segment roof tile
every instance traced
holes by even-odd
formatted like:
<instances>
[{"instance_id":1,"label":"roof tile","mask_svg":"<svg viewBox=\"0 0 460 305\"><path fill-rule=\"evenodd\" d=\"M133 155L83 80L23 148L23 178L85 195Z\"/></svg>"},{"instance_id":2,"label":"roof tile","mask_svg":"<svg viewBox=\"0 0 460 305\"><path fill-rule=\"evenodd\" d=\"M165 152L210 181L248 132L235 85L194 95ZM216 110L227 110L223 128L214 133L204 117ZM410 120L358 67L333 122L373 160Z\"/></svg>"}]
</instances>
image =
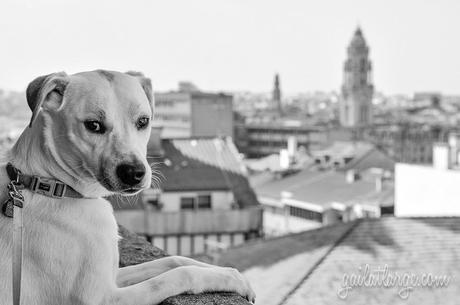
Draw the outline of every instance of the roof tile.
<instances>
[{"instance_id":1,"label":"roof tile","mask_svg":"<svg viewBox=\"0 0 460 305\"><path fill-rule=\"evenodd\" d=\"M354 223L347 223L263 241L255 242L232 249L222 254L220 263L245 269L244 273L249 277L262 304L279 304L285 298L284 304L294 305L313 304L430 304L457 304L460 291L460 218L449 217L431 218L403 218L386 217L375 219L367 219L357 222L348 235L345 234ZM345 300L341 300L337 294L345 274L359 274L359 267L363 268L368 263L371 269L387 265L390 272L422 274L427 273L450 276L451 280L447 288L415 288L407 300L400 299L397 288L380 288L362 287L353 289Z\"/></svg>"}]
</instances>

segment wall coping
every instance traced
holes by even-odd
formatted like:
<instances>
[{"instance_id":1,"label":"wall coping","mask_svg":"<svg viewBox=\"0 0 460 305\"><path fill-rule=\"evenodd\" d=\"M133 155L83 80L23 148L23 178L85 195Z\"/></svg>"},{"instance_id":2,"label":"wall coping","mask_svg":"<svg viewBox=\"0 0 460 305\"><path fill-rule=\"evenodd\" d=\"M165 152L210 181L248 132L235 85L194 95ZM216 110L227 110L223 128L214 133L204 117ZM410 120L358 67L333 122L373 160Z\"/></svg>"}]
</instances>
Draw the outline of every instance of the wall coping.
<instances>
[{"instance_id":1,"label":"wall coping","mask_svg":"<svg viewBox=\"0 0 460 305\"><path fill-rule=\"evenodd\" d=\"M167 256L165 252L160 249L155 247L143 238L125 229L124 227L120 226L119 231L121 238L119 245L120 258L119 265L121 267L138 264ZM225 292L218 292L214 293L204 293L195 295L185 294L171 297L162 302L160 305L242 305L252 305L248 301L238 294Z\"/></svg>"}]
</instances>

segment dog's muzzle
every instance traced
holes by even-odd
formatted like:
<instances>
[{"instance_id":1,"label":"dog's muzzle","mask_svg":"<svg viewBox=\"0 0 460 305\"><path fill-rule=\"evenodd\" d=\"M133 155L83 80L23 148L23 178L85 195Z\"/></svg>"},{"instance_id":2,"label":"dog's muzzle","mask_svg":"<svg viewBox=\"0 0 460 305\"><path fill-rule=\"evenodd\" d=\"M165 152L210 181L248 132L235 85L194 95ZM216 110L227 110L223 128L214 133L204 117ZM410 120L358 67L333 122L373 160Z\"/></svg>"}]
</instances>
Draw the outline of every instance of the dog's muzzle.
<instances>
[{"instance_id":1,"label":"dog's muzzle","mask_svg":"<svg viewBox=\"0 0 460 305\"><path fill-rule=\"evenodd\" d=\"M117 166L116 170L116 174L120 181L125 185L129 187L133 187L136 186L142 182L144 177L145 177L146 171L144 165L140 164L128 164L124 163L126 164L121 164Z\"/></svg>"}]
</instances>

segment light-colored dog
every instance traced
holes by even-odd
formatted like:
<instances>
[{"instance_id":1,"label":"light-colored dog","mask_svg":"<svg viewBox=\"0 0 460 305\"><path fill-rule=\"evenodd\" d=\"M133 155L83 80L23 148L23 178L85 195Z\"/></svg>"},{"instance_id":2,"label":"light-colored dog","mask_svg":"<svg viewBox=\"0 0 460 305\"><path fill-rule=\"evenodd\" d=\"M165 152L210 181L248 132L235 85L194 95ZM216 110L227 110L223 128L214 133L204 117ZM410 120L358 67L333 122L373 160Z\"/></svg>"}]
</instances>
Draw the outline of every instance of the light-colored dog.
<instances>
[{"instance_id":1,"label":"light-colored dog","mask_svg":"<svg viewBox=\"0 0 460 305\"><path fill-rule=\"evenodd\" d=\"M25 174L59 179L86 197L82 199L63 198L56 199L24 190L24 255L22 281L22 304L32 305L37 304L91 304L148 305L157 304L171 296L183 293L198 293L206 291L233 291L253 301L255 296L248 283L236 269L213 266L182 257L169 257L130 267L118 268L118 230L111 205L101 197L113 194L134 194L150 186L152 173L146 158L146 154L153 112L153 101L150 80L139 75L99 70L71 75L60 73L39 77L30 84L27 90L28 103L33 112L30 128L26 128L0 167L0 204L7 200L7 186L9 179L5 170L5 162L10 162ZM0 305L12 305L12 220L0 214Z\"/></svg>"}]
</instances>

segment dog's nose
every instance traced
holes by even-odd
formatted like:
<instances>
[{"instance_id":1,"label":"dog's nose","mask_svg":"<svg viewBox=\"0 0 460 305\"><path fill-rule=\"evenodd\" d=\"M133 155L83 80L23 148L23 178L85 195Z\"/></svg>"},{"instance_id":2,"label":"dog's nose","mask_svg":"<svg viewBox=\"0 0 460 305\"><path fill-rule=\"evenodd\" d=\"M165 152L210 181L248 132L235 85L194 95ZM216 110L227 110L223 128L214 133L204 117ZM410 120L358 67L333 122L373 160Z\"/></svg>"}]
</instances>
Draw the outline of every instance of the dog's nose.
<instances>
[{"instance_id":1,"label":"dog's nose","mask_svg":"<svg viewBox=\"0 0 460 305\"><path fill-rule=\"evenodd\" d=\"M141 164L134 165L128 164L122 164L117 166L116 173L119 178L123 183L127 185L132 186L139 184L142 180L145 175L145 167Z\"/></svg>"}]
</instances>

